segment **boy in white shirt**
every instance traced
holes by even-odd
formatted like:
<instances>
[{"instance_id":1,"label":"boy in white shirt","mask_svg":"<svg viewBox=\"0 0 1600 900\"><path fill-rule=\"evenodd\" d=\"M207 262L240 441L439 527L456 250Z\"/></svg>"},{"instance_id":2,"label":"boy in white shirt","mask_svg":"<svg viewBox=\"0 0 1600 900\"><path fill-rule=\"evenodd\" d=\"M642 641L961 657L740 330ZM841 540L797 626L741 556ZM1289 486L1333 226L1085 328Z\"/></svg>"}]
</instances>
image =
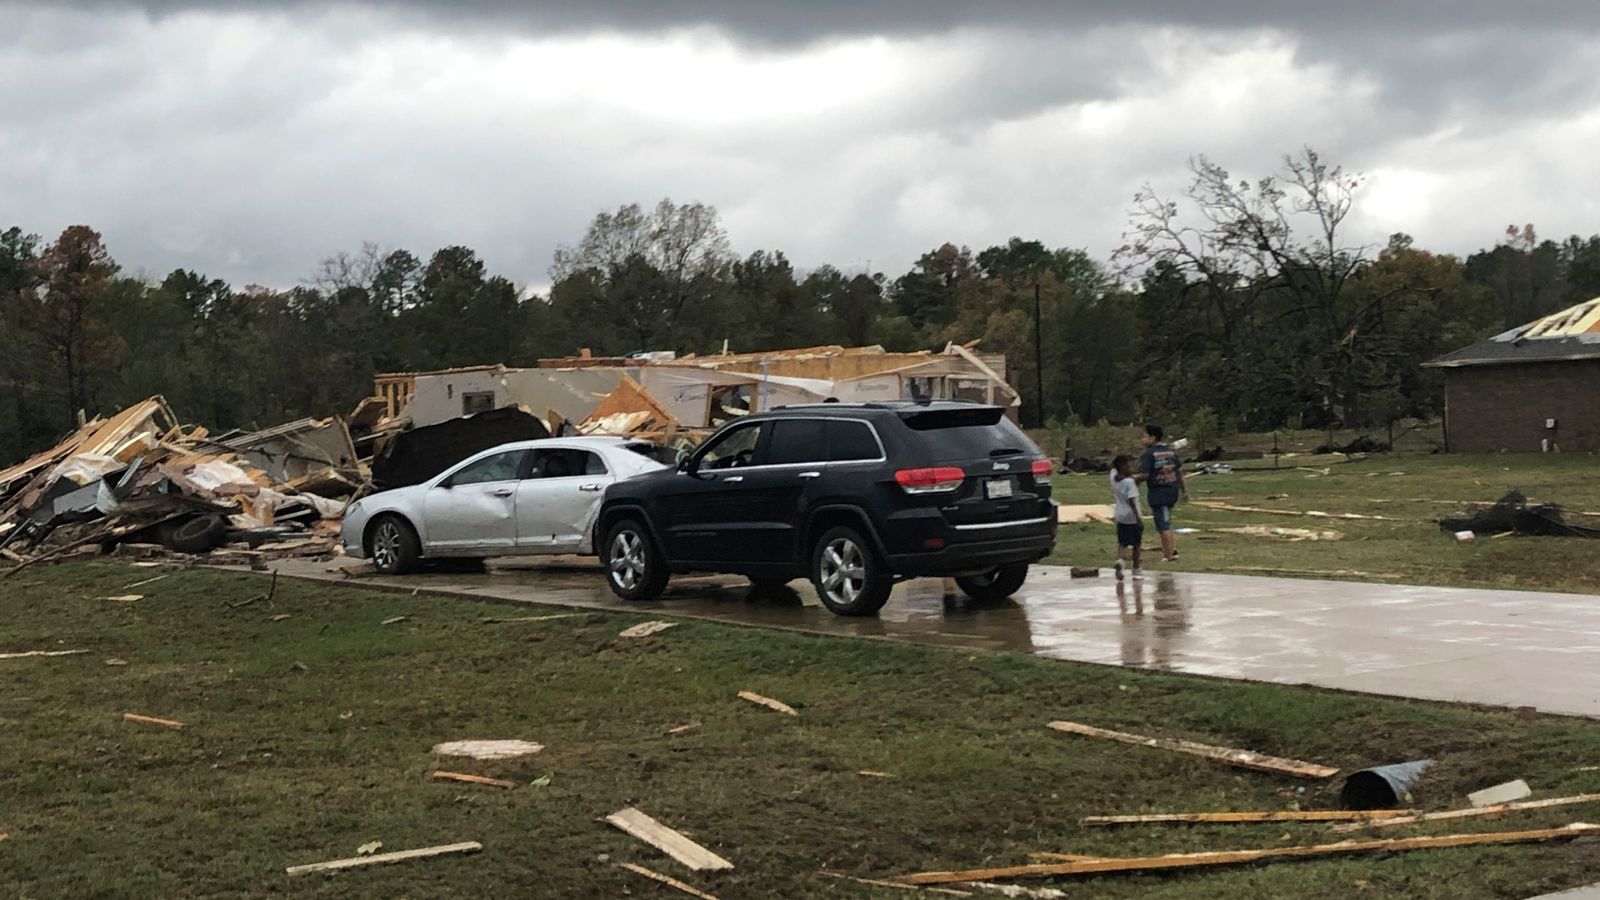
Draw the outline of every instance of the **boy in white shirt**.
<instances>
[{"instance_id":1,"label":"boy in white shirt","mask_svg":"<svg viewBox=\"0 0 1600 900\"><path fill-rule=\"evenodd\" d=\"M1142 525L1138 484L1133 472L1133 461L1128 455L1119 455L1113 461L1110 476L1110 484L1114 498L1114 510L1113 517L1117 533L1117 559L1114 567L1117 580L1124 579L1124 555L1130 556L1133 578L1142 578L1141 565Z\"/></svg>"}]
</instances>

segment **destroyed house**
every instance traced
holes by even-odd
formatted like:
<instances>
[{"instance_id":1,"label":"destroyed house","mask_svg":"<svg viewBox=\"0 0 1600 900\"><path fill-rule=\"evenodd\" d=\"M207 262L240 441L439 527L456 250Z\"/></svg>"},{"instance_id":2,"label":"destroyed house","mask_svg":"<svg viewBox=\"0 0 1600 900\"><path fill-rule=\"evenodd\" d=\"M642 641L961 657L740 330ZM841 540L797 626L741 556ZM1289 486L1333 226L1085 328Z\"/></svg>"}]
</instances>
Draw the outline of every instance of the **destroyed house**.
<instances>
[{"instance_id":1,"label":"destroyed house","mask_svg":"<svg viewBox=\"0 0 1600 900\"><path fill-rule=\"evenodd\" d=\"M1595 298L1423 364L1440 372L1444 380L1446 449L1451 452L1600 452L1600 298Z\"/></svg>"},{"instance_id":2,"label":"destroyed house","mask_svg":"<svg viewBox=\"0 0 1600 900\"><path fill-rule=\"evenodd\" d=\"M887 353L881 347L847 348L833 346L737 355L683 356L664 351L625 357L577 357L541 360L535 369L491 365L426 372L379 374L371 402L388 416L419 428L502 408L518 408L544 422L552 433L623 434L667 441L677 436L714 429L737 417L786 405L821 402L831 397L846 402L910 399L957 399L1002 405L1014 418L1018 394L1006 381L1004 355L982 355L952 344L942 352Z\"/></svg>"}]
</instances>

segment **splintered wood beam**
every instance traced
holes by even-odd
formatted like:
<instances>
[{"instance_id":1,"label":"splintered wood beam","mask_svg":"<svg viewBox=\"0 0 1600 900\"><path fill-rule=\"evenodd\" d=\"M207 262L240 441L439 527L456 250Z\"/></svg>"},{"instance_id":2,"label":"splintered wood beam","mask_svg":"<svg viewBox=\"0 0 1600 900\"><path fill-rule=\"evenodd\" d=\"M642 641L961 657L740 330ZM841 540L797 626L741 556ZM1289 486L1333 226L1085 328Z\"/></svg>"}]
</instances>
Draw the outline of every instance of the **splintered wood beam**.
<instances>
[{"instance_id":1,"label":"splintered wood beam","mask_svg":"<svg viewBox=\"0 0 1600 900\"><path fill-rule=\"evenodd\" d=\"M695 871L714 871L734 868L734 864L712 852L678 832L662 824L636 808L629 807L607 816L605 821L634 837L655 847Z\"/></svg>"},{"instance_id":2,"label":"splintered wood beam","mask_svg":"<svg viewBox=\"0 0 1600 900\"><path fill-rule=\"evenodd\" d=\"M1102 825L1200 823L1264 823L1287 822L1351 822L1362 823L1377 820L1396 819L1415 815L1413 810L1370 810L1352 811L1335 810L1331 811L1206 812L1135 815L1091 816L1080 818L1080 824Z\"/></svg>"},{"instance_id":3,"label":"splintered wood beam","mask_svg":"<svg viewBox=\"0 0 1600 900\"><path fill-rule=\"evenodd\" d=\"M1196 755L1240 767L1280 774L1312 778L1328 778L1340 772L1338 768L1292 759L1275 757L1246 750L1214 746L1178 739L1149 737L1109 730L1074 722L1056 721L1048 723L1049 728L1062 732Z\"/></svg>"},{"instance_id":4,"label":"splintered wood beam","mask_svg":"<svg viewBox=\"0 0 1600 900\"><path fill-rule=\"evenodd\" d=\"M1350 854L1377 851L1399 851L1495 844L1531 843L1573 837L1600 829L1591 825L1571 825L1566 827L1530 831L1451 835L1382 840L1348 841L1332 844L1246 850L1206 852L1135 858L1114 858L972 870L917 873L893 879L902 883L919 885L982 881L1011 878L1071 875L1231 865L1273 859Z\"/></svg>"}]
</instances>

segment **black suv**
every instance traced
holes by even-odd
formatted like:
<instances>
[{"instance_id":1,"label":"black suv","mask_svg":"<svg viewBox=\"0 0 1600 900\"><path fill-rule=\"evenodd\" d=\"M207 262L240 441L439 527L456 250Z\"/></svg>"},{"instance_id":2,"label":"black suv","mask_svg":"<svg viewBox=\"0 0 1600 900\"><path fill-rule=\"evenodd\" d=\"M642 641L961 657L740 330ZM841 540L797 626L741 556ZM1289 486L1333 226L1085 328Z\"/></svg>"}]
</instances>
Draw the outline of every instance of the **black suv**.
<instances>
[{"instance_id":1,"label":"black suv","mask_svg":"<svg viewBox=\"0 0 1600 900\"><path fill-rule=\"evenodd\" d=\"M659 597L672 573L706 571L744 574L760 587L808 576L829 609L843 615L873 615L883 606L896 580L919 576L953 576L966 594L985 601L1009 597L1023 584L1030 564L1052 552L1057 524L1050 483L1051 462L996 406L936 401L790 406L750 415L721 428L672 470L620 481L608 487L596 525L596 547L614 593L627 600Z\"/></svg>"}]
</instances>

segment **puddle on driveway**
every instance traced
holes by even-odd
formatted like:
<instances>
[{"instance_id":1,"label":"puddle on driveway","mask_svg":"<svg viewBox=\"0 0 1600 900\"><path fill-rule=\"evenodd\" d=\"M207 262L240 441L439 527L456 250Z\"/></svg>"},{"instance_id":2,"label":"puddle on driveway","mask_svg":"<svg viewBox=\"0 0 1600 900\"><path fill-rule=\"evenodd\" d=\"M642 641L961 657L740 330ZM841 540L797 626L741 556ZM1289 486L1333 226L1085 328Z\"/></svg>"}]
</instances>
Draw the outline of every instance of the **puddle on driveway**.
<instances>
[{"instance_id":1,"label":"puddle on driveway","mask_svg":"<svg viewBox=\"0 0 1600 900\"><path fill-rule=\"evenodd\" d=\"M610 594L593 560L564 558L497 563L481 574L425 573L410 576L349 578L343 571L371 573L362 561L286 561L277 565L283 574L353 584L433 591L494 600L691 617L833 635L871 637L942 646L1027 652L1054 658L1149 669L1511 706L1584 715L1600 715L1600 667L1573 667L1570 661L1600 651L1600 601L1585 595L1441 588L1151 571L1143 580L1118 582L1109 575L1074 580L1064 567L1035 566L1019 596L998 605L975 604L942 579L919 579L899 585L878 617L857 619L835 616L822 607L809 583L797 579L785 588L757 590L741 577L717 576L674 577L661 601L628 604Z\"/></svg>"}]
</instances>

